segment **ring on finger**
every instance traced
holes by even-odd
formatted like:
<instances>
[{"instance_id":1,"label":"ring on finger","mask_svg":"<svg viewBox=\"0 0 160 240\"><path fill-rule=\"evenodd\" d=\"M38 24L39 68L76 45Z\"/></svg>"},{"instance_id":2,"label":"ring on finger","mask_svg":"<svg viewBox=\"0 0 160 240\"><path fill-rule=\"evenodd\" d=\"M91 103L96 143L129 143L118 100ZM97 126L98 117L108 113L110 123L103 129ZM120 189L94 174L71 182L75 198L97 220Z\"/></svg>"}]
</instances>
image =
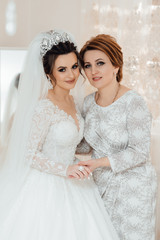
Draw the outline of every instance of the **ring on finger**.
<instances>
[{"instance_id":1,"label":"ring on finger","mask_svg":"<svg viewBox=\"0 0 160 240\"><path fill-rule=\"evenodd\" d=\"M82 172L84 169L84 167L83 166L80 166L79 165L78 170Z\"/></svg>"}]
</instances>

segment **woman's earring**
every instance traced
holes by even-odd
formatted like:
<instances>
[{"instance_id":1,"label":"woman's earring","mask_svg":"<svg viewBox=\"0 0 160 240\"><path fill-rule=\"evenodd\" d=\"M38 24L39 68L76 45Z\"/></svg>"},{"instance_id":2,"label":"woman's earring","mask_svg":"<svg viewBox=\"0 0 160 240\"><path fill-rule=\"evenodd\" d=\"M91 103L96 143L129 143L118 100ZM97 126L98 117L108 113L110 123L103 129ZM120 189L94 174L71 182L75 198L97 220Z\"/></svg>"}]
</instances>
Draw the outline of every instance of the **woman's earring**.
<instances>
[{"instance_id":1,"label":"woman's earring","mask_svg":"<svg viewBox=\"0 0 160 240\"><path fill-rule=\"evenodd\" d=\"M114 78L118 79L117 78L117 74L118 73L114 72Z\"/></svg>"}]
</instances>

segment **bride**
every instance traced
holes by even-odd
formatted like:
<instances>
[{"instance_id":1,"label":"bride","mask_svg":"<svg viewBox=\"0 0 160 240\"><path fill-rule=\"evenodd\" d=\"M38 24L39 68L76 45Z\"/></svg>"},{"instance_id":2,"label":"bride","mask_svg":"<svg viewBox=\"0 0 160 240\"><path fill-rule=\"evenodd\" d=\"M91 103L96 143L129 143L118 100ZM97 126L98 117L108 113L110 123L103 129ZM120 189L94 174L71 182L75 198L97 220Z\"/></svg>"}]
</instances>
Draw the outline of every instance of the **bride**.
<instances>
[{"instance_id":1,"label":"bride","mask_svg":"<svg viewBox=\"0 0 160 240\"><path fill-rule=\"evenodd\" d=\"M69 94L71 89L75 87L80 72L78 60L78 53L73 39L71 35L62 31L52 31L39 34L31 43L21 77L18 92L18 104L13 123L9 140L8 147L5 152L1 154L0 185L0 240L59 240L63 239L68 240L119 240L107 214L97 189L92 180L90 170L86 167L79 166L75 161L75 152L77 145L81 140L83 135L84 122L79 110L76 100Z\"/></svg>"}]
</instances>

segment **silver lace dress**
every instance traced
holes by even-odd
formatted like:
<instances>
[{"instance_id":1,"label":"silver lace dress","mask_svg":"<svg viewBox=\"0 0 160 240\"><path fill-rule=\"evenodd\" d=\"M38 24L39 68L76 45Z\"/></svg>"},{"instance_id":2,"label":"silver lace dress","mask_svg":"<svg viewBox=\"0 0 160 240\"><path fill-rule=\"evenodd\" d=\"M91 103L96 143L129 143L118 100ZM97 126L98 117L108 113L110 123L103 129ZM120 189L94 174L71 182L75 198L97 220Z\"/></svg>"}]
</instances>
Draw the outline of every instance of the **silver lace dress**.
<instances>
[{"instance_id":1,"label":"silver lace dress","mask_svg":"<svg viewBox=\"0 0 160 240\"><path fill-rule=\"evenodd\" d=\"M85 125L84 136L85 138L78 147L79 151L84 152L88 151L88 143L92 148L92 158L99 158L107 156L110 162L110 167L99 168L95 170L93 175L106 208L121 240L155 240L155 221L156 189L157 184L155 171L151 164L149 155L150 149L150 139L151 115L143 99L139 94L132 90L130 90L112 104L106 107L102 107L96 104L95 99L95 92L85 98L83 110L83 115L85 119Z\"/></svg>"}]
</instances>

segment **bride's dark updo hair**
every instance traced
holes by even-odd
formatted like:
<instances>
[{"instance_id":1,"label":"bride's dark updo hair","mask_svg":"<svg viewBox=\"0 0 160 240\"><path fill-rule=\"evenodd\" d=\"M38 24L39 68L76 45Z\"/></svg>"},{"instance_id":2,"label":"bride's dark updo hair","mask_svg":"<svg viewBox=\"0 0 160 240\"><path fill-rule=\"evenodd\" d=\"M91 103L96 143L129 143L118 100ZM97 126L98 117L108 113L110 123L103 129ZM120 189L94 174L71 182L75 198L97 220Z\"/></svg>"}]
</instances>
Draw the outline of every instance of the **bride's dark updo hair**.
<instances>
[{"instance_id":1,"label":"bride's dark updo hair","mask_svg":"<svg viewBox=\"0 0 160 240\"><path fill-rule=\"evenodd\" d=\"M61 42L57 45L53 45L53 47L48 51L46 53L43 57L43 65L45 73L50 76L53 81L54 77L55 76L52 76L53 69L55 64L55 62L58 56L61 55L70 53L74 52L77 57L77 58L79 62L79 54L76 47L73 42L66 41L65 43Z\"/></svg>"}]
</instances>

